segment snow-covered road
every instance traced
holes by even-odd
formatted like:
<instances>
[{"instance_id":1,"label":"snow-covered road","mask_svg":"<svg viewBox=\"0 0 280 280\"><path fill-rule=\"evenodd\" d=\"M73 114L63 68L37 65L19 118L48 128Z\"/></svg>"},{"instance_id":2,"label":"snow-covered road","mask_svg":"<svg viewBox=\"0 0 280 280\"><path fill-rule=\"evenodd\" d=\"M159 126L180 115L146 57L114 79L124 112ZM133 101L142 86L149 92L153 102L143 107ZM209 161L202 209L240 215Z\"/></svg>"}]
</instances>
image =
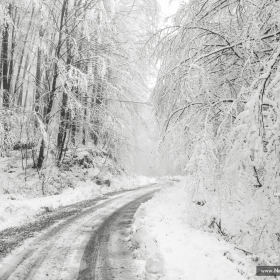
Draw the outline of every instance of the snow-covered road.
<instances>
[{"instance_id":1,"label":"snow-covered road","mask_svg":"<svg viewBox=\"0 0 280 280\"><path fill-rule=\"evenodd\" d=\"M132 253L129 249L128 242L129 233L134 214L141 203L150 199L160 187L157 186L123 193L98 202L93 206L77 215L54 227L38 238L33 240L31 244L16 253L6 258L0 266L0 280L29 279L39 280L50 279L117 279L140 279L141 269L132 258Z\"/></svg>"}]
</instances>

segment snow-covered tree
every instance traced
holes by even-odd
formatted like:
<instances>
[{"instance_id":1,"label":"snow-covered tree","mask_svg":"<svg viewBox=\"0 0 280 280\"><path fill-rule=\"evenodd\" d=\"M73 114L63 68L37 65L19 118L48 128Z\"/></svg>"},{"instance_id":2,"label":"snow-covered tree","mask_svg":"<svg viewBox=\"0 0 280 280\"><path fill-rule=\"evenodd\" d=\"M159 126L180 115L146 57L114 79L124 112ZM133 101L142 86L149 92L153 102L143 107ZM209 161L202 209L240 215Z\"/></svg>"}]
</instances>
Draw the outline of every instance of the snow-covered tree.
<instances>
[{"instance_id":1,"label":"snow-covered tree","mask_svg":"<svg viewBox=\"0 0 280 280\"><path fill-rule=\"evenodd\" d=\"M160 70L153 97L156 112L161 127L162 135L161 148L186 172L193 175L193 180L202 185L204 189L222 189L225 199L238 199L233 195L226 196L225 192L231 194L242 185L244 190L249 187L254 193L254 198L263 204L263 210L276 214L277 199L272 196L279 190L279 84L279 67L280 5L278 1L263 0L255 1L203 1L191 1L182 5L173 19L173 25L166 27L158 32L159 43L157 48ZM276 240L275 228L270 231L271 240ZM259 200L262 193L263 199Z\"/></svg>"},{"instance_id":2,"label":"snow-covered tree","mask_svg":"<svg viewBox=\"0 0 280 280\"><path fill-rule=\"evenodd\" d=\"M40 169L45 165L47 155L54 155L57 165L61 165L68 149L73 151L82 146L94 147L106 152L107 156L113 158L120 163L129 165L124 159L124 151L132 150L133 142L133 125L137 118L137 102L142 102L144 93L148 91L147 78L149 74L148 63L150 48L145 44L151 33L155 31L157 4L155 0L138 0L131 3L127 1L104 0L90 1L86 0L78 1L69 0L57 1L31 1L1 1L1 11L4 15L1 27L1 99L3 106L3 118L9 119L3 128L6 134L1 145L3 151L12 148L14 142L34 142L34 167ZM9 114L22 116L33 123L26 126L23 135L17 133L19 128L15 120L9 118Z\"/></svg>"}]
</instances>

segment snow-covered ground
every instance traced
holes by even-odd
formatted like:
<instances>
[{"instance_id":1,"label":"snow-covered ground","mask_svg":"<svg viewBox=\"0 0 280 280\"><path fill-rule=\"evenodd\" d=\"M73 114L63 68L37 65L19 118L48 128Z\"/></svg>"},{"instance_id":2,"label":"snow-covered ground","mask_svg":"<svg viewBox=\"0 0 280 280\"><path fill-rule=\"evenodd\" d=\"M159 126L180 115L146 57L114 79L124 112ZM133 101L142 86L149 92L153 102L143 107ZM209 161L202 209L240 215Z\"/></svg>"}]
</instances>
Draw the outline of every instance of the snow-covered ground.
<instances>
[{"instance_id":1,"label":"snow-covered ground","mask_svg":"<svg viewBox=\"0 0 280 280\"><path fill-rule=\"evenodd\" d=\"M52 211L61 206L65 206L85 200L97 198L109 193L124 190L128 190L133 189L157 182L155 178L150 178L142 176L129 177L125 176L118 176L110 178L111 183L109 187L106 185L98 185L91 180L81 181L77 181L72 188L63 189L62 194L31 198L28 198L22 195L12 194L2 194L0 197L0 231L13 226L19 226L35 220L37 215L45 211L47 206L48 211Z\"/></svg>"},{"instance_id":2,"label":"snow-covered ground","mask_svg":"<svg viewBox=\"0 0 280 280\"><path fill-rule=\"evenodd\" d=\"M129 234L129 227L123 228L123 224L127 223L127 218L131 216L136 205L152 196L152 193L160 188L160 184L146 188L142 188L129 192L124 192L108 197L108 199L99 201L91 207L91 211L84 211L71 220L65 221L56 226L55 230L44 230L41 234L25 240L22 245L14 250L4 258L0 260L0 279L28 279L38 280L61 279L92 279L92 270L95 270L95 276L99 279L98 275L107 275L105 270L113 271L115 279L140 279L138 278L125 278L124 275L137 275L138 269L137 262L133 262L127 244L126 238ZM91 258L85 257L88 253L92 256L99 256L93 262ZM96 246L91 246L97 241L92 241L93 238L101 242ZM130 269L123 269L126 265ZM108 238L102 238L105 234ZM106 223L106 228L102 226Z\"/></svg>"},{"instance_id":3,"label":"snow-covered ground","mask_svg":"<svg viewBox=\"0 0 280 280\"><path fill-rule=\"evenodd\" d=\"M141 205L135 215L135 220L132 228L131 241L135 258L142 260L145 269L146 279L185 280L199 280L203 279L212 280L227 280L254 279L256 267L256 256L251 254L246 255L233 244L228 243L221 237L212 233L193 227L190 222L190 216L188 203L190 194L186 189L187 181L184 180L171 186L164 188L159 192L149 201ZM194 205L198 208L202 206Z\"/></svg>"}]
</instances>

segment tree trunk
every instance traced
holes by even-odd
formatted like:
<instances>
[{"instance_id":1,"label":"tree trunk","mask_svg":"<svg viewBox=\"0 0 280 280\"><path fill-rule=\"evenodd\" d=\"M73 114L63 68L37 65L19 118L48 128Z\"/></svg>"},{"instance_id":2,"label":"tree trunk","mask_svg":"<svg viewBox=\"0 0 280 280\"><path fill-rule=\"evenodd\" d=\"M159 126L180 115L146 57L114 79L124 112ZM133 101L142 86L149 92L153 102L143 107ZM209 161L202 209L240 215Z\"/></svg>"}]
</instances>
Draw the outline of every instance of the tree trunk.
<instances>
[{"instance_id":1,"label":"tree trunk","mask_svg":"<svg viewBox=\"0 0 280 280\"><path fill-rule=\"evenodd\" d=\"M21 53L21 55L18 67L16 78L15 82L14 95L16 95L16 93L19 87L19 78L22 67L25 51L26 46L28 39L28 35L30 34L29 30L30 32L31 25L33 18L35 8L33 7L30 19L27 30L26 34L24 39L23 46ZM19 93L19 95L17 101L17 105L22 106L22 94ZM31 41L33 41L32 39Z\"/></svg>"},{"instance_id":2,"label":"tree trunk","mask_svg":"<svg viewBox=\"0 0 280 280\"><path fill-rule=\"evenodd\" d=\"M57 80L59 75L57 62L54 62L53 78L51 90L47 106L45 120L45 124L46 130L48 130L48 126L50 122L50 114L52 110L53 106L54 100L56 93ZM59 35L58 41L55 54L57 59L59 60L60 58L60 54L63 42L62 38L63 34L64 20L67 7L68 3L68 0L64 0L62 5L60 22ZM41 169L43 165L44 159L44 155L45 143L42 139L38 158L37 167L39 169Z\"/></svg>"},{"instance_id":3,"label":"tree trunk","mask_svg":"<svg viewBox=\"0 0 280 280\"><path fill-rule=\"evenodd\" d=\"M70 116L70 112L68 108L68 91L72 90L72 88L68 88L68 84L65 84L63 93L60 117L59 131L57 141L57 145L59 154L58 155L57 161L58 167L61 163L62 157L64 149L66 149L65 144L66 143L67 131L69 128ZM71 64L71 46L69 38L68 29L67 23L65 23L66 45L67 56L66 63L67 70L69 70L69 68ZM68 0L65 7L65 17L67 20L68 12Z\"/></svg>"},{"instance_id":4,"label":"tree trunk","mask_svg":"<svg viewBox=\"0 0 280 280\"><path fill-rule=\"evenodd\" d=\"M8 59L9 45L9 24L6 23L6 24L3 31L2 40L2 50L1 55L2 53L2 59L1 57L3 68L2 72L3 84L3 106L7 108L9 108L10 98L10 94L9 89L10 91L9 76L9 63ZM8 8L8 12L10 16L12 12L12 4L10 4Z\"/></svg>"},{"instance_id":5,"label":"tree trunk","mask_svg":"<svg viewBox=\"0 0 280 280\"><path fill-rule=\"evenodd\" d=\"M41 77L42 75L41 70L42 52L41 48L42 40L44 34L43 33L42 26L40 27L39 36L39 45L37 51L37 58L36 71L36 75L35 79L36 79L35 99L34 110L37 116L39 114L40 110L40 104L39 106L41 95ZM38 121L36 117L35 122L35 128L39 127L38 126Z\"/></svg>"},{"instance_id":6,"label":"tree trunk","mask_svg":"<svg viewBox=\"0 0 280 280\"><path fill-rule=\"evenodd\" d=\"M28 52L25 62L23 76L23 80L25 80L26 74L28 72L29 58L29 54ZM22 105L23 101L23 93L24 95L23 88L23 84L22 84L20 89L18 101L18 105L22 106L23 104ZM25 96L25 99L24 106L26 106L26 102L27 96Z\"/></svg>"}]
</instances>

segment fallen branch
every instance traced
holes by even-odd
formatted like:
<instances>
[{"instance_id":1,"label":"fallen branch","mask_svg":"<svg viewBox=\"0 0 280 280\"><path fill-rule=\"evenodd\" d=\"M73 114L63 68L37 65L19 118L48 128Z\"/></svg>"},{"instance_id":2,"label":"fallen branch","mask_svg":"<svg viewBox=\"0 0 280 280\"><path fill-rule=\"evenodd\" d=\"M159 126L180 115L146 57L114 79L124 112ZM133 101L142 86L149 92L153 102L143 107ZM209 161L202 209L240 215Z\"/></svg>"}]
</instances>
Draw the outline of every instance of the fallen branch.
<instances>
[{"instance_id":1,"label":"fallen branch","mask_svg":"<svg viewBox=\"0 0 280 280\"><path fill-rule=\"evenodd\" d=\"M249 254L252 255L254 254L243 249L236 247L233 248L239 250L243 252L247 255Z\"/></svg>"}]
</instances>

